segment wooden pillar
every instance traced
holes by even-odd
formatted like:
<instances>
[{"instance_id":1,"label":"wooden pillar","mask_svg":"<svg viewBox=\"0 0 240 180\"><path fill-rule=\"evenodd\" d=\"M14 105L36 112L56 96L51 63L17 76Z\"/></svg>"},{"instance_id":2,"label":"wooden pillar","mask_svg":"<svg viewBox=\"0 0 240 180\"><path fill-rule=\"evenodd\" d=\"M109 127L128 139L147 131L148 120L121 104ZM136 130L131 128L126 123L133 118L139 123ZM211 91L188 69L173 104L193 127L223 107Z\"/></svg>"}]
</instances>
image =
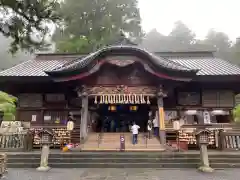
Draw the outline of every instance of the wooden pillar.
<instances>
[{"instance_id":1,"label":"wooden pillar","mask_svg":"<svg viewBox=\"0 0 240 180\"><path fill-rule=\"evenodd\" d=\"M88 112L88 96L86 92L84 92L84 94L83 92L81 96L82 102L81 117L80 132L80 139L85 139L87 135L87 128Z\"/></svg>"},{"instance_id":2,"label":"wooden pillar","mask_svg":"<svg viewBox=\"0 0 240 180\"><path fill-rule=\"evenodd\" d=\"M158 112L159 128L160 143L162 144L166 144L166 132L165 125L165 121L164 117L165 119L164 107L163 98L167 96L166 95L162 90L162 88L160 85L159 91L157 95Z\"/></svg>"}]
</instances>

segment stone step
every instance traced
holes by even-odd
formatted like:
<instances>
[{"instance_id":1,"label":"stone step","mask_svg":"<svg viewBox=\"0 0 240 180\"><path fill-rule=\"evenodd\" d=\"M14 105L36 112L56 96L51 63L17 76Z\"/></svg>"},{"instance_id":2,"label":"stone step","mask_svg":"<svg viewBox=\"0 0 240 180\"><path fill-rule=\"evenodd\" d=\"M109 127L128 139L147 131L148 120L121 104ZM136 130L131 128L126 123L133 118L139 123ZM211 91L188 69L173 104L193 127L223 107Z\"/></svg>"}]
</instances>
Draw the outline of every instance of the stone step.
<instances>
[{"instance_id":1,"label":"stone step","mask_svg":"<svg viewBox=\"0 0 240 180\"><path fill-rule=\"evenodd\" d=\"M52 168L147 168L145 167L152 168L165 168L169 169L170 167L171 169L178 168L176 169L183 168L196 168L200 165L197 163L149 163L87 163L81 162L83 163L51 163L48 165ZM37 168L39 165L39 163L23 163L19 162L17 163L8 163L8 168ZM211 167L216 169L229 168L240 168L240 163L234 164L218 163L214 163L210 165L212 166Z\"/></svg>"},{"instance_id":2,"label":"stone step","mask_svg":"<svg viewBox=\"0 0 240 180\"><path fill-rule=\"evenodd\" d=\"M187 162L194 163L199 163L199 158L158 158L160 159L154 158L86 158L88 157L82 158L52 158L50 155L49 162L50 163L79 163L83 162L88 163L189 163ZM40 158L31 158L27 159L17 158L10 158L9 160L8 158L8 163L21 162L27 163L36 162L40 163ZM233 159L231 160L223 158L224 159L220 159L216 158L218 159L210 159L210 163L228 163L233 165L234 164L240 163L240 159Z\"/></svg>"}]
</instances>

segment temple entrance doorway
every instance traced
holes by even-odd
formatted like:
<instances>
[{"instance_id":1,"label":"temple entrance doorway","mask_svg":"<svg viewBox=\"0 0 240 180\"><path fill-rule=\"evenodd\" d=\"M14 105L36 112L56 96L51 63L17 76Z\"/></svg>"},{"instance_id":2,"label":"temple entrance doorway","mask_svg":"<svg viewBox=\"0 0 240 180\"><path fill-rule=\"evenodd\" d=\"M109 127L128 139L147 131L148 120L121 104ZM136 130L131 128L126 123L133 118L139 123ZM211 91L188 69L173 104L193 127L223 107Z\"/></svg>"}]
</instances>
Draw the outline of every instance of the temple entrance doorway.
<instances>
[{"instance_id":1,"label":"temple entrance doorway","mask_svg":"<svg viewBox=\"0 0 240 180\"><path fill-rule=\"evenodd\" d=\"M96 122L96 132L112 132L110 133L117 132L130 132L130 128L134 121L137 125L141 126L140 127L140 132L146 132L148 118L149 120L148 114L150 110L150 106L146 104L134 105L123 104L121 105L112 105L100 104L97 110L97 114L99 115Z\"/></svg>"}]
</instances>

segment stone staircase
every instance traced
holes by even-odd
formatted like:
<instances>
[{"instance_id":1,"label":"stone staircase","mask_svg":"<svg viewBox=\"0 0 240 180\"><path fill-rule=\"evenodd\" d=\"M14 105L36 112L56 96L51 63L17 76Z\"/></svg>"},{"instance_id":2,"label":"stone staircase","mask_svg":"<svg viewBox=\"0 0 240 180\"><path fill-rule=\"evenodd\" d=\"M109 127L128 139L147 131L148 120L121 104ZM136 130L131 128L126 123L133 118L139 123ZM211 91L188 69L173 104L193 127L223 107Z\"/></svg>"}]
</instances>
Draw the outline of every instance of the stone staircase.
<instances>
[{"instance_id":1,"label":"stone staircase","mask_svg":"<svg viewBox=\"0 0 240 180\"><path fill-rule=\"evenodd\" d=\"M130 133L126 134L125 135L125 145L126 151L164 151L165 149L162 145L161 147L159 140L157 138L153 137L150 139L147 138L143 135L145 134L139 134L138 139L138 144L133 145L132 142L132 134Z\"/></svg>"},{"instance_id":2,"label":"stone staircase","mask_svg":"<svg viewBox=\"0 0 240 180\"><path fill-rule=\"evenodd\" d=\"M99 133L101 134L96 133L92 133L91 135L90 133L85 143L81 146L81 150L84 151L119 151L120 149L120 134L124 135L125 139L125 151L163 151L166 149L162 146L161 146L157 138L153 137L150 139L146 139L144 135L145 134L139 134L138 140L138 144L134 145L132 143L132 134L130 133ZM100 138L99 140L97 139Z\"/></svg>"},{"instance_id":3,"label":"stone staircase","mask_svg":"<svg viewBox=\"0 0 240 180\"><path fill-rule=\"evenodd\" d=\"M62 152L51 150L49 158L49 166L52 168L147 168L197 168L200 163L200 155L198 151L188 152L174 152L176 153L168 152L105 152ZM37 168L40 163L40 151L35 152L8 152L7 155L8 160L7 167L10 168ZM211 152L210 150L209 155L210 164L212 168L240 168L240 156L239 152Z\"/></svg>"},{"instance_id":4,"label":"stone staircase","mask_svg":"<svg viewBox=\"0 0 240 180\"><path fill-rule=\"evenodd\" d=\"M99 144L98 140L99 138L99 134L97 133L91 133L89 134L88 135L88 136L84 144L81 144L81 150L84 151L88 151L97 150L99 147L98 143Z\"/></svg>"}]
</instances>

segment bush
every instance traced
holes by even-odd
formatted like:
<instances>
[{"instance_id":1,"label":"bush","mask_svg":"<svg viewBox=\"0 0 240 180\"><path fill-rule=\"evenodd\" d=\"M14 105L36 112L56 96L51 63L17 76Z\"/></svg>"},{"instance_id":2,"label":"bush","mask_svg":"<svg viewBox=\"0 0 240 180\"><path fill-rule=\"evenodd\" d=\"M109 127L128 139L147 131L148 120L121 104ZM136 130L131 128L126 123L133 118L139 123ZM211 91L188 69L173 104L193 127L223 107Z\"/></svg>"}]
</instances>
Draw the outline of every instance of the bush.
<instances>
[{"instance_id":1,"label":"bush","mask_svg":"<svg viewBox=\"0 0 240 180\"><path fill-rule=\"evenodd\" d=\"M17 98L2 91L0 91L0 112L4 113L3 114L3 120L7 120L9 121L13 120L16 110L16 106Z\"/></svg>"},{"instance_id":2,"label":"bush","mask_svg":"<svg viewBox=\"0 0 240 180\"><path fill-rule=\"evenodd\" d=\"M234 109L233 111L234 121L238 123L240 123L240 105L237 105Z\"/></svg>"}]
</instances>

